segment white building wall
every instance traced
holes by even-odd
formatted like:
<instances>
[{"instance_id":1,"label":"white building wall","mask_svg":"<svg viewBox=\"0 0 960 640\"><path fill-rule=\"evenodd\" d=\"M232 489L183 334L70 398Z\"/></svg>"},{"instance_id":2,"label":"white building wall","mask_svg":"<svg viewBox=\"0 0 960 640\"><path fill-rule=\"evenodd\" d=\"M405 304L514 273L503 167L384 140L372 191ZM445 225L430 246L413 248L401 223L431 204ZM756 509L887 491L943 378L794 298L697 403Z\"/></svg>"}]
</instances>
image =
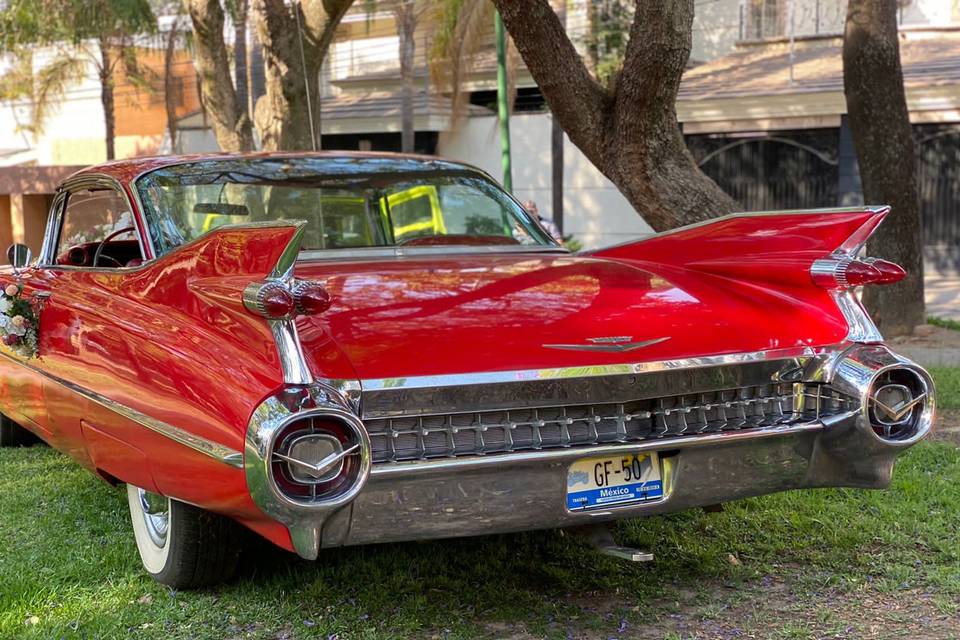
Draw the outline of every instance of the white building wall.
<instances>
[{"instance_id":1,"label":"white building wall","mask_svg":"<svg viewBox=\"0 0 960 640\"><path fill-rule=\"evenodd\" d=\"M921 25L936 26L946 26L957 23L960 18L960 0L912 0L902 13L902 25L907 26Z\"/></svg>"},{"instance_id":2,"label":"white building wall","mask_svg":"<svg viewBox=\"0 0 960 640\"><path fill-rule=\"evenodd\" d=\"M564 232L574 236L587 248L595 248L632 240L651 233L650 227L642 220L615 186L600 173L570 141L566 140L564 152ZM511 119L511 135L514 195L521 201L531 199L536 202L542 215L552 219L551 136L551 114L532 114L515 114ZM455 132L442 133L437 152L439 156L468 163L484 170L499 181L502 177L501 158L496 116L481 116L463 119Z\"/></svg>"},{"instance_id":3,"label":"white building wall","mask_svg":"<svg viewBox=\"0 0 960 640\"><path fill-rule=\"evenodd\" d=\"M5 148L31 147L31 159L40 165L69 164L90 164L102 161L105 156L105 127L100 97L100 87L93 64L89 63L83 81L67 88L62 100L50 108L41 135L35 140L22 128L32 120L32 105L26 100L0 103L0 147ZM51 49L39 49L34 52L33 67L36 73L49 63L55 52Z\"/></svg>"},{"instance_id":4,"label":"white building wall","mask_svg":"<svg viewBox=\"0 0 960 640\"><path fill-rule=\"evenodd\" d=\"M741 14L748 20L749 7L764 4L755 0L711 0L707 2L696 2L692 33L693 39L691 61L705 62L730 53L740 39ZM787 0L776 5L780 13L774 27L783 38L791 33L798 38L817 34L843 34L846 15L847 0ZM900 11L901 27L939 27L957 25L960 20L960 0L908 0ZM755 39L751 33L745 33L745 41Z\"/></svg>"},{"instance_id":5,"label":"white building wall","mask_svg":"<svg viewBox=\"0 0 960 640\"><path fill-rule=\"evenodd\" d=\"M692 48L690 58L692 62L705 62L723 56L732 51L739 37L739 16L741 0L714 0L710 2L696 2L694 8L694 20L692 28Z\"/></svg>"}]
</instances>

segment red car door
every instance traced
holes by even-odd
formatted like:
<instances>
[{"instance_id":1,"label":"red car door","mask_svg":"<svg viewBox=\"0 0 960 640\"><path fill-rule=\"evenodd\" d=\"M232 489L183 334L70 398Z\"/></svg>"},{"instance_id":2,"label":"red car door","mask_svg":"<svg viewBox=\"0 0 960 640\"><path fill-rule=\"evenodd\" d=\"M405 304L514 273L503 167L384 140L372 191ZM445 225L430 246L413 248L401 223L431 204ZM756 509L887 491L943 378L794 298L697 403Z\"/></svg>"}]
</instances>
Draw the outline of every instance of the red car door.
<instances>
[{"instance_id":1,"label":"red car door","mask_svg":"<svg viewBox=\"0 0 960 640\"><path fill-rule=\"evenodd\" d=\"M3 356L0 360L0 393L4 406L4 412L16 422L36 432L52 444L58 444L57 435L49 423L43 392L44 378L40 371L42 366L32 349L23 341L16 345L3 344L0 348ZM35 267L28 267L18 272L8 268L0 277L0 288L6 292L12 287L18 289L14 296L3 295L4 314L8 316L7 309L15 298L29 300L37 310L49 294L48 284L41 271ZM27 327L26 331L37 331L38 327ZM10 334L5 327L3 333L5 338Z\"/></svg>"},{"instance_id":2,"label":"red car door","mask_svg":"<svg viewBox=\"0 0 960 640\"><path fill-rule=\"evenodd\" d=\"M105 326L105 319L111 317L113 294L121 275L117 269L143 257L130 204L125 195L111 184L84 183L72 188L68 186L54 209L49 238L39 264L24 285L43 295L38 354L34 364L42 373L41 405L37 409L58 447L107 478L113 476L118 467L138 469L143 476L143 487L152 485L144 455L129 444L129 427L121 417L96 399L109 391L111 372L123 366L123 338Z\"/></svg>"}]
</instances>

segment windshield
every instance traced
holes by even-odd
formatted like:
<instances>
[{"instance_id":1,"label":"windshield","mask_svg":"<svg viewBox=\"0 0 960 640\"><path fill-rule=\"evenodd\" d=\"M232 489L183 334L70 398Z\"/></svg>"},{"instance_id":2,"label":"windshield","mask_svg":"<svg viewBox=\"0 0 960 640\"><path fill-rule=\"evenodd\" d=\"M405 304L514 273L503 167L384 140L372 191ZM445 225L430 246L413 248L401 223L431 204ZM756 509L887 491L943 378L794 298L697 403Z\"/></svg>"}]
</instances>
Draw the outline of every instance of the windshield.
<instances>
[{"instance_id":1,"label":"windshield","mask_svg":"<svg viewBox=\"0 0 960 640\"><path fill-rule=\"evenodd\" d=\"M221 225L278 220L306 220L303 250L402 246L460 245L489 246L555 245L553 241L508 194L480 173L452 163L400 158L308 158L218 159L167 167L145 174L136 184L158 256Z\"/></svg>"}]
</instances>

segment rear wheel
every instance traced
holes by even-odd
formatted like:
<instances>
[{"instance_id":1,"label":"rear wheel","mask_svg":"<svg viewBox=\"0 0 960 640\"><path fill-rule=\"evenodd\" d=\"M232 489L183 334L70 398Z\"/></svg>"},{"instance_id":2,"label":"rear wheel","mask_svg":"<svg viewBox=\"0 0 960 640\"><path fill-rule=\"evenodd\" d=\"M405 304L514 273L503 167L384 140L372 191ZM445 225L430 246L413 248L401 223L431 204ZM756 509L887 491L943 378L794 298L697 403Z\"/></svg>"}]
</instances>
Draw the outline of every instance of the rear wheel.
<instances>
[{"instance_id":1,"label":"rear wheel","mask_svg":"<svg viewBox=\"0 0 960 640\"><path fill-rule=\"evenodd\" d=\"M38 442L38 438L29 431L18 425L5 415L0 415L0 447L7 447L28 446Z\"/></svg>"},{"instance_id":2,"label":"rear wheel","mask_svg":"<svg viewBox=\"0 0 960 640\"><path fill-rule=\"evenodd\" d=\"M229 580L236 573L243 533L235 522L224 517L181 502L158 495L127 484L128 500L137 547L145 569L160 583L179 589L193 589L216 584Z\"/></svg>"}]
</instances>

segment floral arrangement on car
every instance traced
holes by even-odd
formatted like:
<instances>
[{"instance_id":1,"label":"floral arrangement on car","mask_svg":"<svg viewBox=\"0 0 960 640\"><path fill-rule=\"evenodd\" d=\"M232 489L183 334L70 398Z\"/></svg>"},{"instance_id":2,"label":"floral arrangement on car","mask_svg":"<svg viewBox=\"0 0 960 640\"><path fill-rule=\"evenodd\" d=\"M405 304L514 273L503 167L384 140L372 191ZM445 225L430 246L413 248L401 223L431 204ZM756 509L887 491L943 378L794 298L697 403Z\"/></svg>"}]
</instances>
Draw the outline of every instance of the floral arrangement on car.
<instances>
[{"instance_id":1,"label":"floral arrangement on car","mask_svg":"<svg viewBox=\"0 0 960 640\"><path fill-rule=\"evenodd\" d=\"M38 347L39 310L32 301L23 295L23 288L20 284L12 283L4 287L0 296L0 341L22 357L30 358L36 355Z\"/></svg>"}]
</instances>

